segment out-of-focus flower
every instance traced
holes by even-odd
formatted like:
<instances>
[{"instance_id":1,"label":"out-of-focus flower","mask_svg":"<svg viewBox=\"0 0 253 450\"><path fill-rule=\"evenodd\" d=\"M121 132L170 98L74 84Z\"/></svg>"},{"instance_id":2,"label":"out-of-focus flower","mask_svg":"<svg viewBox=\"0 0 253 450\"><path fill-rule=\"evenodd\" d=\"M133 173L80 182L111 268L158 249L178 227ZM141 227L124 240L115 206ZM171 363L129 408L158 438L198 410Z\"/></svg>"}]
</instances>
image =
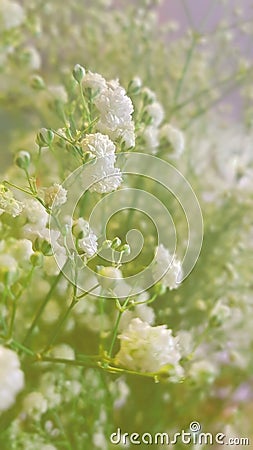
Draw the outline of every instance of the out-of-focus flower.
<instances>
[{"instance_id":1,"label":"out-of-focus flower","mask_svg":"<svg viewBox=\"0 0 253 450\"><path fill-rule=\"evenodd\" d=\"M169 250L165 248L161 243L156 249L156 252L154 260L153 273L154 278L156 281L160 281L162 285L169 288L170 290L178 288L180 282L182 278L182 267L181 262L170 254Z\"/></svg>"},{"instance_id":2,"label":"out-of-focus flower","mask_svg":"<svg viewBox=\"0 0 253 450\"><path fill-rule=\"evenodd\" d=\"M179 158L183 152L185 147L184 136L182 132L176 128L169 124L164 124L160 130L159 134L160 140L166 143L166 142L170 144L172 148L172 150L169 154L169 156L175 158Z\"/></svg>"},{"instance_id":3,"label":"out-of-focus flower","mask_svg":"<svg viewBox=\"0 0 253 450\"><path fill-rule=\"evenodd\" d=\"M1 0L0 7L0 28L2 28L8 30L19 26L24 22L25 18L25 14L24 10L20 4L14 1L6 0Z\"/></svg>"},{"instance_id":4,"label":"out-of-focus flower","mask_svg":"<svg viewBox=\"0 0 253 450\"><path fill-rule=\"evenodd\" d=\"M24 385L24 375L20 367L20 363L17 354L13 351L2 346L0 346L0 411L4 411L10 408L14 404L17 394L23 389Z\"/></svg>"}]
</instances>

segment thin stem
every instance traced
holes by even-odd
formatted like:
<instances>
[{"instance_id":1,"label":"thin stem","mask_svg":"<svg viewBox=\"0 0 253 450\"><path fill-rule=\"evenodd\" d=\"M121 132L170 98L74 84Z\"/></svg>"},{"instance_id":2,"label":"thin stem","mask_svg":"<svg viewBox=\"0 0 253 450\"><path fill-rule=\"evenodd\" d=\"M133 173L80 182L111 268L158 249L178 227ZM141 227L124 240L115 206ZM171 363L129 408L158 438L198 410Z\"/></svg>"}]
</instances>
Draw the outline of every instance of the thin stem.
<instances>
[{"instance_id":1,"label":"thin stem","mask_svg":"<svg viewBox=\"0 0 253 450\"><path fill-rule=\"evenodd\" d=\"M55 279L48 293L43 301L40 306L30 326L24 339L23 344L27 343L34 329L37 324L40 317L44 310L52 295L62 276L62 273L68 262L68 259L62 270Z\"/></svg>"},{"instance_id":2,"label":"thin stem","mask_svg":"<svg viewBox=\"0 0 253 450\"><path fill-rule=\"evenodd\" d=\"M109 358L113 357L112 356L114 346L117 336L119 326L121 318L123 313L127 308L127 307L130 297L128 297L121 308L118 308L118 314L116 322L114 327L112 339L108 354ZM118 302L118 299L116 299L116 302Z\"/></svg>"},{"instance_id":3,"label":"thin stem","mask_svg":"<svg viewBox=\"0 0 253 450\"><path fill-rule=\"evenodd\" d=\"M180 95L182 88L186 75L187 71L191 61L192 57L197 41L198 37L196 33L193 36L191 45L188 50L186 56L185 64L184 65L180 79L178 81L176 88L174 97L173 104L176 105Z\"/></svg>"}]
</instances>

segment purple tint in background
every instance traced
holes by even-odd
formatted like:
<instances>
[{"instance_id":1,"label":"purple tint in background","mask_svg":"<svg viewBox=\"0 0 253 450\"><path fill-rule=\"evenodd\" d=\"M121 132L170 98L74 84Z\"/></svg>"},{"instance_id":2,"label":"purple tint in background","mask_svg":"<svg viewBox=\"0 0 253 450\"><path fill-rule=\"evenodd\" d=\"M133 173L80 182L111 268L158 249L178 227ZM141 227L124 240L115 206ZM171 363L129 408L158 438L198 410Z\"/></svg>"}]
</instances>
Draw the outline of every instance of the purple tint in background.
<instances>
[{"instance_id":1,"label":"purple tint in background","mask_svg":"<svg viewBox=\"0 0 253 450\"><path fill-rule=\"evenodd\" d=\"M175 34L175 39L185 34L186 30L193 30L205 36L208 41L208 45L212 45L211 41L213 33L217 30L217 26L221 26L232 36L231 43L232 48L239 48L241 53L249 62L252 67L253 60L253 46L250 37L240 29L243 25L253 27L253 0L244 0L240 2L237 0L175 0L177 1L164 0L159 7L159 19L162 24L169 20L178 22L178 30ZM240 119L242 110L241 99L238 90L236 88L228 94L224 100L229 105L231 112L231 118Z\"/></svg>"}]
</instances>

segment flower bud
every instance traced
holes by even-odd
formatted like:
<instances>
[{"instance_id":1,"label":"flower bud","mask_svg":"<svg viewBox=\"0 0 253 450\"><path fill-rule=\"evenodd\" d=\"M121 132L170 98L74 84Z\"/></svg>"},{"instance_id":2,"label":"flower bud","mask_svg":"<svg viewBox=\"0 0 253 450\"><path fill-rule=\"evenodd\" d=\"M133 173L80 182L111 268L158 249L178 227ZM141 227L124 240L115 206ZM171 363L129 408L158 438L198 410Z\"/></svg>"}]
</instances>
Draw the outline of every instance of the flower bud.
<instances>
[{"instance_id":1,"label":"flower bud","mask_svg":"<svg viewBox=\"0 0 253 450\"><path fill-rule=\"evenodd\" d=\"M19 151L16 156L15 158L15 162L18 167L22 169L26 170L29 168L30 162L30 154L26 151Z\"/></svg>"},{"instance_id":2,"label":"flower bud","mask_svg":"<svg viewBox=\"0 0 253 450\"><path fill-rule=\"evenodd\" d=\"M52 247L50 243L46 240L42 238L38 237L35 241L33 245L33 248L35 252L40 252L45 256L52 256L53 254Z\"/></svg>"},{"instance_id":3,"label":"flower bud","mask_svg":"<svg viewBox=\"0 0 253 450\"><path fill-rule=\"evenodd\" d=\"M33 77L32 75L31 82L31 87L36 90L43 90L45 89L45 85L44 81L40 76L36 75L34 75Z\"/></svg>"},{"instance_id":4,"label":"flower bud","mask_svg":"<svg viewBox=\"0 0 253 450\"><path fill-rule=\"evenodd\" d=\"M38 133L36 138L36 142L39 146L40 147L47 147L51 145L54 139L54 132L51 130L45 128L41 128Z\"/></svg>"},{"instance_id":5,"label":"flower bud","mask_svg":"<svg viewBox=\"0 0 253 450\"><path fill-rule=\"evenodd\" d=\"M79 83L81 83L81 82L85 75L85 70L81 65L77 64L74 67L74 68L72 73L75 80Z\"/></svg>"},{"instance_id":6,"label":"flower bud","mask_svg":"<svg viewBox=\"0 0 253 450\"><path fill-rule=\"evenodd\" d=\"M129 255L131 251L130 246L127 244L125 244L121 246L118 248L118 252L119 251L127 255Z\"/></svg>"},{"instance_id":7,"label":"flower bud","mask_svg":"<svg viewBox=\"0 0 253 450\"><path fill-rule=\"evenodd\" d=\"M33 267L41 267L43 263L43 257L42 253L38 252L36 252L32 254L30 258L30 261Z\"/></svg>"},{"instance_id":8,"label":"flower bud","mask_svg":"<svg viewBox=\"0 0 253 450\"><path fill-rule=\"evenodd\" d=\"M118 247L121 245L121 240L117 237L115 237L112 242L111 248L114 250L119 248Z\"/></svg>"}]
</instances>

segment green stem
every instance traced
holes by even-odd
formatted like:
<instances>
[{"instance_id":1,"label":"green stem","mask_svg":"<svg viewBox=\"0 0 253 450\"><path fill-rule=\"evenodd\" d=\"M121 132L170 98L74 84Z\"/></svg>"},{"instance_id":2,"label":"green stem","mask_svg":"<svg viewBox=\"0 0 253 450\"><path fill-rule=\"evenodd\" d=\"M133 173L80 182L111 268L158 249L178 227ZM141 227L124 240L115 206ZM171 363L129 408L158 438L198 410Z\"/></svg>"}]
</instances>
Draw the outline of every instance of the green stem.
<instances>
[{"instance_id":1,"label":"green stem","mask_svg":"<svg viewBox=\"0 0 253 450\"><path fill-rule=\"evenodd\" d=\"M44 310L52 295L62 276L62 273L68 262L68 259L62 270L55 279L48 293L43 301L40 306L34 318L30 327L27 332L27 333L23 342L23 345L27 343L34 329L37 324L40 317Z\"/></svg>"}]
</instances>

